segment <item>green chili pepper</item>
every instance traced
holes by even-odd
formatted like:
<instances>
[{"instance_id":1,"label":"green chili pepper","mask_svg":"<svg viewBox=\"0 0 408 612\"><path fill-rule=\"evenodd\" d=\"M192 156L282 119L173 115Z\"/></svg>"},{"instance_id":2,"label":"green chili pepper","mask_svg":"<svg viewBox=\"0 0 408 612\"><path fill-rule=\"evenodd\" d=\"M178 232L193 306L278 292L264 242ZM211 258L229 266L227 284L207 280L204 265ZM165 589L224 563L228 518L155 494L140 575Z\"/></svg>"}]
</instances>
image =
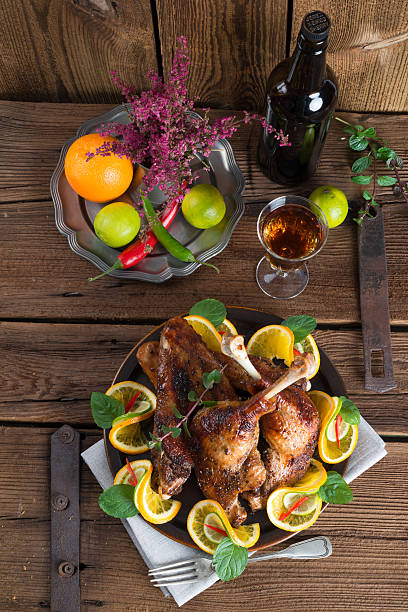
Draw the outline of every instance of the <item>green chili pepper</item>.
<instances>
[{"instance_id":1,"label":"green chili pepper","mask_svg":"<svg viewBox=\"0 0 408 612\"><path fill-rule=\"evenodd\" d=\"M147 196L141 194L146 219L158 241L165 247L168 252L176 258L187 263L198 263L213 268L219 273L219 269L214 265L197 260L191 250L184 246L167 231L160 221L150 201Z\"/></svg>"}]
</instances>

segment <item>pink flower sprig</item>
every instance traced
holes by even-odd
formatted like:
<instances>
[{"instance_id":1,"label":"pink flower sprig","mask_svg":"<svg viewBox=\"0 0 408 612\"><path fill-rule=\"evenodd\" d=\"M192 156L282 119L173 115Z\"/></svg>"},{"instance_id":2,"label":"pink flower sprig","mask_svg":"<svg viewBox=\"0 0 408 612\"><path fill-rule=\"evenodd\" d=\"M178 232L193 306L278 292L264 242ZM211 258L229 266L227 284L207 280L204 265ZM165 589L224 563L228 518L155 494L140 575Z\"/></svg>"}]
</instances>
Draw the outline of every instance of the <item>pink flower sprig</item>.
<instances>
[{"instance_id":1,"label":"pink flower sprig","mask_svg":"<svg viewBox=\"0 0 408 612\"><path fill-rule=\"evenodd\" d=\"M234 115L216 119L211 125L209 117L209 109L205 109L202 119L190 115L194 108L194 101L188 97L187 84L190 63L186 39L183 35L179 40L168 81L164 82L158 74L151 72L147 75L152 83L151 89L138 94L133 87L121 82L114 71L112 75L113 81L119 88L127 103L126 109L129 117L130 124L111 123L101 127L100 132L102 136L116 136L118 141L106 142L93 153L87 153L88 160L95 155L104 156L114 154L127 157L132 163L147 166L150 170L143 178L145 192L149 192L156 186L165 191L170 201L181 198L187 188L195 182L197 175L190 167L190 163L198 153L207 158L218 140L232 137L242 123L257 121L275 137L281 146L289 146L288 137L268 124L264 117L244 111L243 119Z\"/></svg>"}]
</instances>

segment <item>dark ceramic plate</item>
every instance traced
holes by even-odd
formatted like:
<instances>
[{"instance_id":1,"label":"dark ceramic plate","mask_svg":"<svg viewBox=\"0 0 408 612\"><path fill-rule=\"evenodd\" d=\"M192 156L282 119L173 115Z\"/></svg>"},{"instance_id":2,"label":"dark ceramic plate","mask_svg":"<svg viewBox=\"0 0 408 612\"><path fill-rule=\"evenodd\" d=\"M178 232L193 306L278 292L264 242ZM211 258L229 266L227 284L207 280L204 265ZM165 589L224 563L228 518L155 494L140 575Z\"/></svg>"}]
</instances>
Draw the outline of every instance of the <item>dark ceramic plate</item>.
<instances>
[{"instance_id":1,"label":"dark ceramic plate","mask_svg":"<svg viewBox=\"0 0 408 612\"><path fill-rule=\"evenodd\" d=\"M193 474L184 487L180 495L176 496L182 503L181 509L173 521L163 525L151 525L166 536L191 547L197 548L191 539L186 528L187 516L193 505L204 497ZM229 307L227 316L247 341L255 331L266 325L280 323L281 319L254 309L235 307ZM320 371L312 380L312 389L319 389L333 396L346 395L344 384L338 372L323 350L319 347L321 359ZM139 365L136 355L137 349L142 343L152 340L159 340L163 324L155 329L138 343L125 359L115 376L113 383L129 380L139 381L152 389L152 386ZM265 511L259 511L248 516L247 523L259 522L261 531L260 537L253 551L269 547L292 537L293 533L284 531L277 528L270 522ZM125 456L111 445L109 441L109 430L104 430L105 444L108 462L113 476L126 462ZM326 469L335 470L344 475L348 464L348 460L336 465L326 466ZM129 456L130 460L150 458L149 453ZM152 421L147 421L147 428L152 429Z\"/></svg>"}]
</instances>

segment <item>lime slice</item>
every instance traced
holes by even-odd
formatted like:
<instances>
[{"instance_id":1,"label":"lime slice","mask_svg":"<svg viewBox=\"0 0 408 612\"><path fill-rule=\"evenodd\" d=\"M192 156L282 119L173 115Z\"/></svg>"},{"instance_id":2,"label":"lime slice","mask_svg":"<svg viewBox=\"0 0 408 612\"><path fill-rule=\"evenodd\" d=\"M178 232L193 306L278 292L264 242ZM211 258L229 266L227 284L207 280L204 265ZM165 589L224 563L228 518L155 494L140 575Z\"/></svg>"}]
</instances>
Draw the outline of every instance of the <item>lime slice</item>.
<instances>
[{"instance_id":1,"label":"lime slice","mask_svg":"<svg viewBox=\"0 0 408 612\"><path fill-rule=\"evenodd\" d=\"M212 527L225 531L224 526L219 516L215 513L211 512L205 517L204 521L203 530L206 537L212 542L218 544L226 535L219 533L210 527Z\"/></svg>"},{"instance_id":2,"label":"lime slice","mask_svg":"<svg viewBox=\"0 0 408 612\"><path fill-rule=\"evenodd\" d=\"M293 510L291 514L295 515L302 516L306 515L313 511L316 507L318 502L318 497L315 493L307 498L299 507ZM289 510L300 499L306 495L303 493L287 493L283 500L283 504L286 510Z\"/></svg>"},{"instance_id":3,"label":"lime slice","mask_svg":"<svg viewBox=\"0 0 408 612\"><path fill-rule=\"evenodd\" d=\"M331 420L326 430L326 436L330 442L337 442L336 436L335 425L336 419ZM351 425L342 420L338 428L338 433L339 441L343 439L347 434Z\"/></svg>"},{"instance_id":4,"label":"lime slice","mask_svg":"<svg viewBox=\"0 0 408 612\"><path fill-rule=\"evenodd\" d=\"M132 412L127 413L119 416L114 419L112 423L112 426L119 422L139 416L148 412L152 410L150 403L142 400L141 402L136 402L132 408Z\"/></svg>"},{"instance_id":5,"label":"lime slice","mask_svg":"<svg viewBox=\"0 0 408 612\"><path fill-rule=\"evenodd\" d=\"M327 432L329 427L335 420L341 409L341 405L342 403L338 397L334 396L331 398L333 399L336 406L336 407L328 423L327 424L325 432L325 433L327 437ZM334 441L336 441L335 439L334 437Z\"/></svg>"},{"instance_id":6,"label":"lime slice","mask_svg":"<svg viewBox=\"0 0 408 612\"><path fill-rule=\"evenodd\" d=\"M141 467L134 470L134 472L138 484L135 488L134 493L134 501L136 508L137 506L137 491L139 487L141 482L147 471L145 468ZM130 479L130 475L129 473L129 477Z\"/></svg>"}]
</instances>

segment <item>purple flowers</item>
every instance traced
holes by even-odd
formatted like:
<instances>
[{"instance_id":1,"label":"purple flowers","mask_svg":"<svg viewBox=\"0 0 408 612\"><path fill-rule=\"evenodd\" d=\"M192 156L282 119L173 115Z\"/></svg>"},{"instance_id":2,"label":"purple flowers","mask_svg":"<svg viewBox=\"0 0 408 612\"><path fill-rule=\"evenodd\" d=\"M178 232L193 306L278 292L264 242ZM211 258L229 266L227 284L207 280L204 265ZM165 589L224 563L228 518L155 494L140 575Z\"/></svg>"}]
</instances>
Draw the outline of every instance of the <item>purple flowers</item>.
<instances>
[{"instance_id":1,"label":"purple flowers","mask_svg":"<svg viewBox=\"0 0 408 612\"><path fill-rule=\"evenodd\" d=\"M265 118L246 112L241 120L234 116L218 118L211 124L209 118L209 109L204 109L203 119L196 118L190 114L194 107L193 100L189 99L186 84L190 62L187 48L186 39L183 35L179 40L168 82L164 82L156 73L150 72L148 76L152 82L152 88L139 94L132 87L120 82L116 73L112 73L113 79L120 89L128 104L126 108L131 122L127 125L112 123L101 127L100 131L103 136L111 135L120 138L118 142L105 142L94 154L89 153L88 158L98 155L108 155L112 153L129 158L134 163L138 163L151 168L144 178L144 186L147 193L157 186L167 193L170 200L178 199L183 196L188 186L193 184L195 180L194 172L190 169L190 163L197 152L207 157L217 140L231 137L236 131L241 123L257 120L276 137L281 146L289 146L286 136L266 124Z\"/></svg>"}]
</instances>

